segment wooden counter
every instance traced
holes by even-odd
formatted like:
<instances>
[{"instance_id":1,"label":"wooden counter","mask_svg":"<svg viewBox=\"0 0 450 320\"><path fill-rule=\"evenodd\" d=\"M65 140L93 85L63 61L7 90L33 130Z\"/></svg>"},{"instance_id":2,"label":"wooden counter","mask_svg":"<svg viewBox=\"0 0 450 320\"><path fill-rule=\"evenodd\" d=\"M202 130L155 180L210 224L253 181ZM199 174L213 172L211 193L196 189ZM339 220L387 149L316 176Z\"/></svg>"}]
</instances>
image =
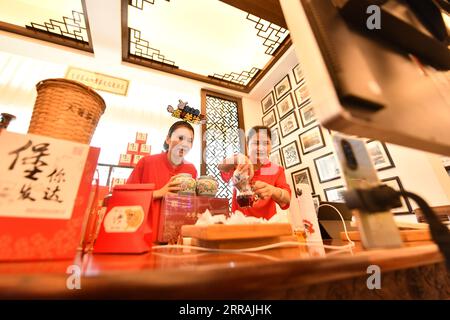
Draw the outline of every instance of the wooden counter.
<instances>
[{"instance_id":1,"label":"wooden counter","mask_svg":"<svg viewBox=\"0 0 450 320\"><path fill-rule=\"evenodd\" d=\"M318 255L311 247L281 248L252 253L239 254L231 253L206 253L197 251L185 252L179 249L157 249L144 255L85 255L72 261L62 261L23 263L0 263L0 299L32 298L133 299L450 299L450 279L436 246L428 242L419 242L400 249L364 251L358 246L351 252L339 252L327 251L325 256ZM81 289L68 290L66 286L67 277L66 270L70 264L77 264L82 269ZM381 289L368 290L366 282L369 276L367 269L372 264L381 268Z\"/></svg>"}]
</instances>

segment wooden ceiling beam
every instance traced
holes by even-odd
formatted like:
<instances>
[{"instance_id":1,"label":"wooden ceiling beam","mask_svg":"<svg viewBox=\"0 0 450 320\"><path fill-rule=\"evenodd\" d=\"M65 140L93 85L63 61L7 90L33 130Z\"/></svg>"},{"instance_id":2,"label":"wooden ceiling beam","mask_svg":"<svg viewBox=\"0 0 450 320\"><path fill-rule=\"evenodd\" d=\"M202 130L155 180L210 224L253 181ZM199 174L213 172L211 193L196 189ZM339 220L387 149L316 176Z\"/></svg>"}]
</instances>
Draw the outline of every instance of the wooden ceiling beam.
<instances>
[{"instance_id":1,"label":"wooden ceiling beam","mask_svg":"<svg viewBox=\"0 0 450 320\"><path fill-rule=\"evenodd\" d=\"M279 26L287 29L287 25L280 5L279 0L219 0L225 3L239 9L250 13L251 14L278 25Z\"/></svg>"}]
</instances>

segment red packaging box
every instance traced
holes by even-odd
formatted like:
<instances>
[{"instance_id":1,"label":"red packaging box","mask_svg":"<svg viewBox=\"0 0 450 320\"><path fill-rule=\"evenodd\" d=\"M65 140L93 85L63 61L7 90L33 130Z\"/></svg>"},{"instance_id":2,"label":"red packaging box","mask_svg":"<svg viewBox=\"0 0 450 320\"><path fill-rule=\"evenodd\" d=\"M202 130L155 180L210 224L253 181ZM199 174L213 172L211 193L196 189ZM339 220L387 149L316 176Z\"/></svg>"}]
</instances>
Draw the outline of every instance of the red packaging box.
<instances>
[{"instance_id":1,"label":"red packaging box","mask_svg":"<svg viewBox=\"0 0 450 320\"><path fill-rule=\"evenodd\" d=\"M225 198L219 198L199 196L175 195L167 194L169 195L164 196L161 207L157 240L160 243L169 243L173 244L178 242L182 225L191 225L196 223L198 216L203 213L208 209L212 215L221 214L228 216L229 212L229 200Z\"/></svg>"},{"instance_id":2,"label":"red packaging box","mask_svg":"<svg viewBox=\"0 0 450 320\"><path fill-rule=\"evenodd\" d=\"M85 216L89 211L89 201L94 173L97 165L100 149L68 141L30 134L24 135L0 131L0 148L7 152L17 147L11 142L21 137L31 142L28 148L22 148L15 166L23 164L22 157L33 151L32 146L40 142L41 147L48 142L48 150L42 160L49 165L40 168L42 176L36 175L41 183L56 183L56 175L52 176L55 180L45 179L51 170L53 161L51 157L56 155L63 148L72 148L72 153L66 153L67 156L72 155L78 157L80 150L86 150L87 156L82 167L81 176L74 195L74 204L71 210L59 213L57 210L45 209L43 202L42 195L34 188L30 194L24 194L23 204L30 206L30 217L19 216L15 213L1 207L8 203L0 203L0 261L43 260L73 259L81 241L82 227ZM52 193L45 193L48 200L64 203L65 197L57 198L58 194L72 181L68 177L74 173L65 172L66 176L60 174L58 188L52 188ZM2 163L9 166L10 162L8 157L1 155ZM68 162L57 161L61 170L65 168L69 171L65 166ZM8 185L15 187L10 181L0 181L3 186ZM25 199L25 196L33 197L35 202L28 202L32 199ZM21 204L17 204L17 211L21 210ZM7 148L2 144L7 140ZM7 179L2 176L0 180ZM0 196L5 197L5 192ZM45 212L45 216L39 216Z\"/></svg>"},{"instance_id":3,"label":"red packaging box","mask_svg":"<svg viewBox=\"0 0 450 320\"><path fill-rule=\"evenodd\" d=\"M128 185L116 186L108 203L107 211L101 224L100 231L93 250L94 253L143 253L149 251L151 247L151 242L152 230L148 218L152 201L152 197L154 188L154 184L126 184Z\"/></svg>"},{"instance_id":4,"label":"red packaging box","mask_svg":"<svg viewBox=\"0 0 450 320\"><path fill-rule=\"evenodd\" d=\"M112 178L111 185L111 189L112 189L117 186L120 185L122 185L126 184L126 180L128 179L122 178Z\"/></svg>"},{"instance_id":5,"label":"red packaging box","mask_svg":"<svg viewBox=\"0 0 450 320\"><path fill-rule=\"evenodd\" d=\"M135 154L138 154L139 152L139 144L137 143L128 143L127 148L127 152L125 153L133 155Z\"/></svg>"},{"instance_id":6,"label":"red packaging box","mask_svg":"<svg viewBox=\"0 0 450 320\"><path fill-rule=\"evenodd\" d=\"M136 136L135 142L139 144L145 144L147 141L147 133L139 132L138 133L137 131Z\"/></svg>"},{"instance_id":7,"label":"red packaging box","mask_svg":"<svg viewBox=\"0 0 450 320\"><path fill-rule=\"evenodd\" d=\"M139 154L144 155L150 155L151 151L151 146L147 144L140 144L139 149Z\"/></svg>"},{"instance_id":8,"label":"red packaging box","mask_svg":"<svg viewBox=\"0 0 450 320\"><path fill-rule=\"evenodd\" d=\"M132 155L130 154L121 154L120 157L119 161L119 165L124 166L131 166L132 162Z\"/></svg>"},{"instance_id":9,"label":"red packaging box","mask_svg":"<svg viewBox=\"0 0 450 320\"><path fill-rule=\"evenodd\" d=\"M146 156L144 155L133 155L133 159L132 166L136 166L139 161L144 157Z\"/></svg>"}]
</instances>

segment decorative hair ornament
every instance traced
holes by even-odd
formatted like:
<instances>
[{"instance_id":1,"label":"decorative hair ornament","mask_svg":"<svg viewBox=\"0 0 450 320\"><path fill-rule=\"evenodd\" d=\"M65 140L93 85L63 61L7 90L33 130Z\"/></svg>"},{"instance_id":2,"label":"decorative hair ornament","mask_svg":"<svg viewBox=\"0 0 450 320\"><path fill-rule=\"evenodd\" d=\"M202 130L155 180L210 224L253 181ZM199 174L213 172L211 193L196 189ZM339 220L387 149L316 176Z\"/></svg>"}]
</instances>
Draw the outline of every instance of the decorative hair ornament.
<instances>
[{"instance_id":1,"label":"decorative hair ornament","mask_svg":"<svg viewBox=\"0 0 450 320\"><path fill-rule=\"evenodd\" d=\"M199 110L194 108L191 108L188 104L188 102L184 102L180 99L178 104L176 108L175 109L172 105L168 105L167 110L170 114L171 112L172 117L178 118L193 124L205 124L206 122L206 116L201 114Z\"/></svg>"}]
</instances>

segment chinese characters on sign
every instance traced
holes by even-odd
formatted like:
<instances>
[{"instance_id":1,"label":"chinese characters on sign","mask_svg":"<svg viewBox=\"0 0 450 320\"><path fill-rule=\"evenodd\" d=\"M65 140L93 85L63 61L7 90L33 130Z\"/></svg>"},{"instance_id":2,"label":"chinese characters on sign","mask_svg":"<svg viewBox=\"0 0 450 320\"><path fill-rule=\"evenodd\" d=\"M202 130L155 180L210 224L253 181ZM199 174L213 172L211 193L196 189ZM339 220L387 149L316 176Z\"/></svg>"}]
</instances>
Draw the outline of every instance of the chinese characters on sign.
<instances>
[{"instance_id":1,"label":"chinese characters on sign","mask_svg":"<svg viewBox=\"0 0 450 320\"><path fill-rule=\"evenodd\" d=\"M59 140L47 137L34 135L24 135L3 131L0 135L0 185L0 216L39 218L70 219L89 148L89 146L77 143Z\"/></svg>"},{"instance_id":2,"label":"chinese characters on sign","mask_svg":"<svg viewBox=\"0 0 450 320\"><path fill-rule=\"evenodd\" d=\"M126 96L128 88L129 82L128 80L118 78L98 73L80 69L79 68L69 67L66 73L65 78L71 80L77 81L82 83L94 89L108 92L112 93Z\"/></svg>"}]
</instances>

